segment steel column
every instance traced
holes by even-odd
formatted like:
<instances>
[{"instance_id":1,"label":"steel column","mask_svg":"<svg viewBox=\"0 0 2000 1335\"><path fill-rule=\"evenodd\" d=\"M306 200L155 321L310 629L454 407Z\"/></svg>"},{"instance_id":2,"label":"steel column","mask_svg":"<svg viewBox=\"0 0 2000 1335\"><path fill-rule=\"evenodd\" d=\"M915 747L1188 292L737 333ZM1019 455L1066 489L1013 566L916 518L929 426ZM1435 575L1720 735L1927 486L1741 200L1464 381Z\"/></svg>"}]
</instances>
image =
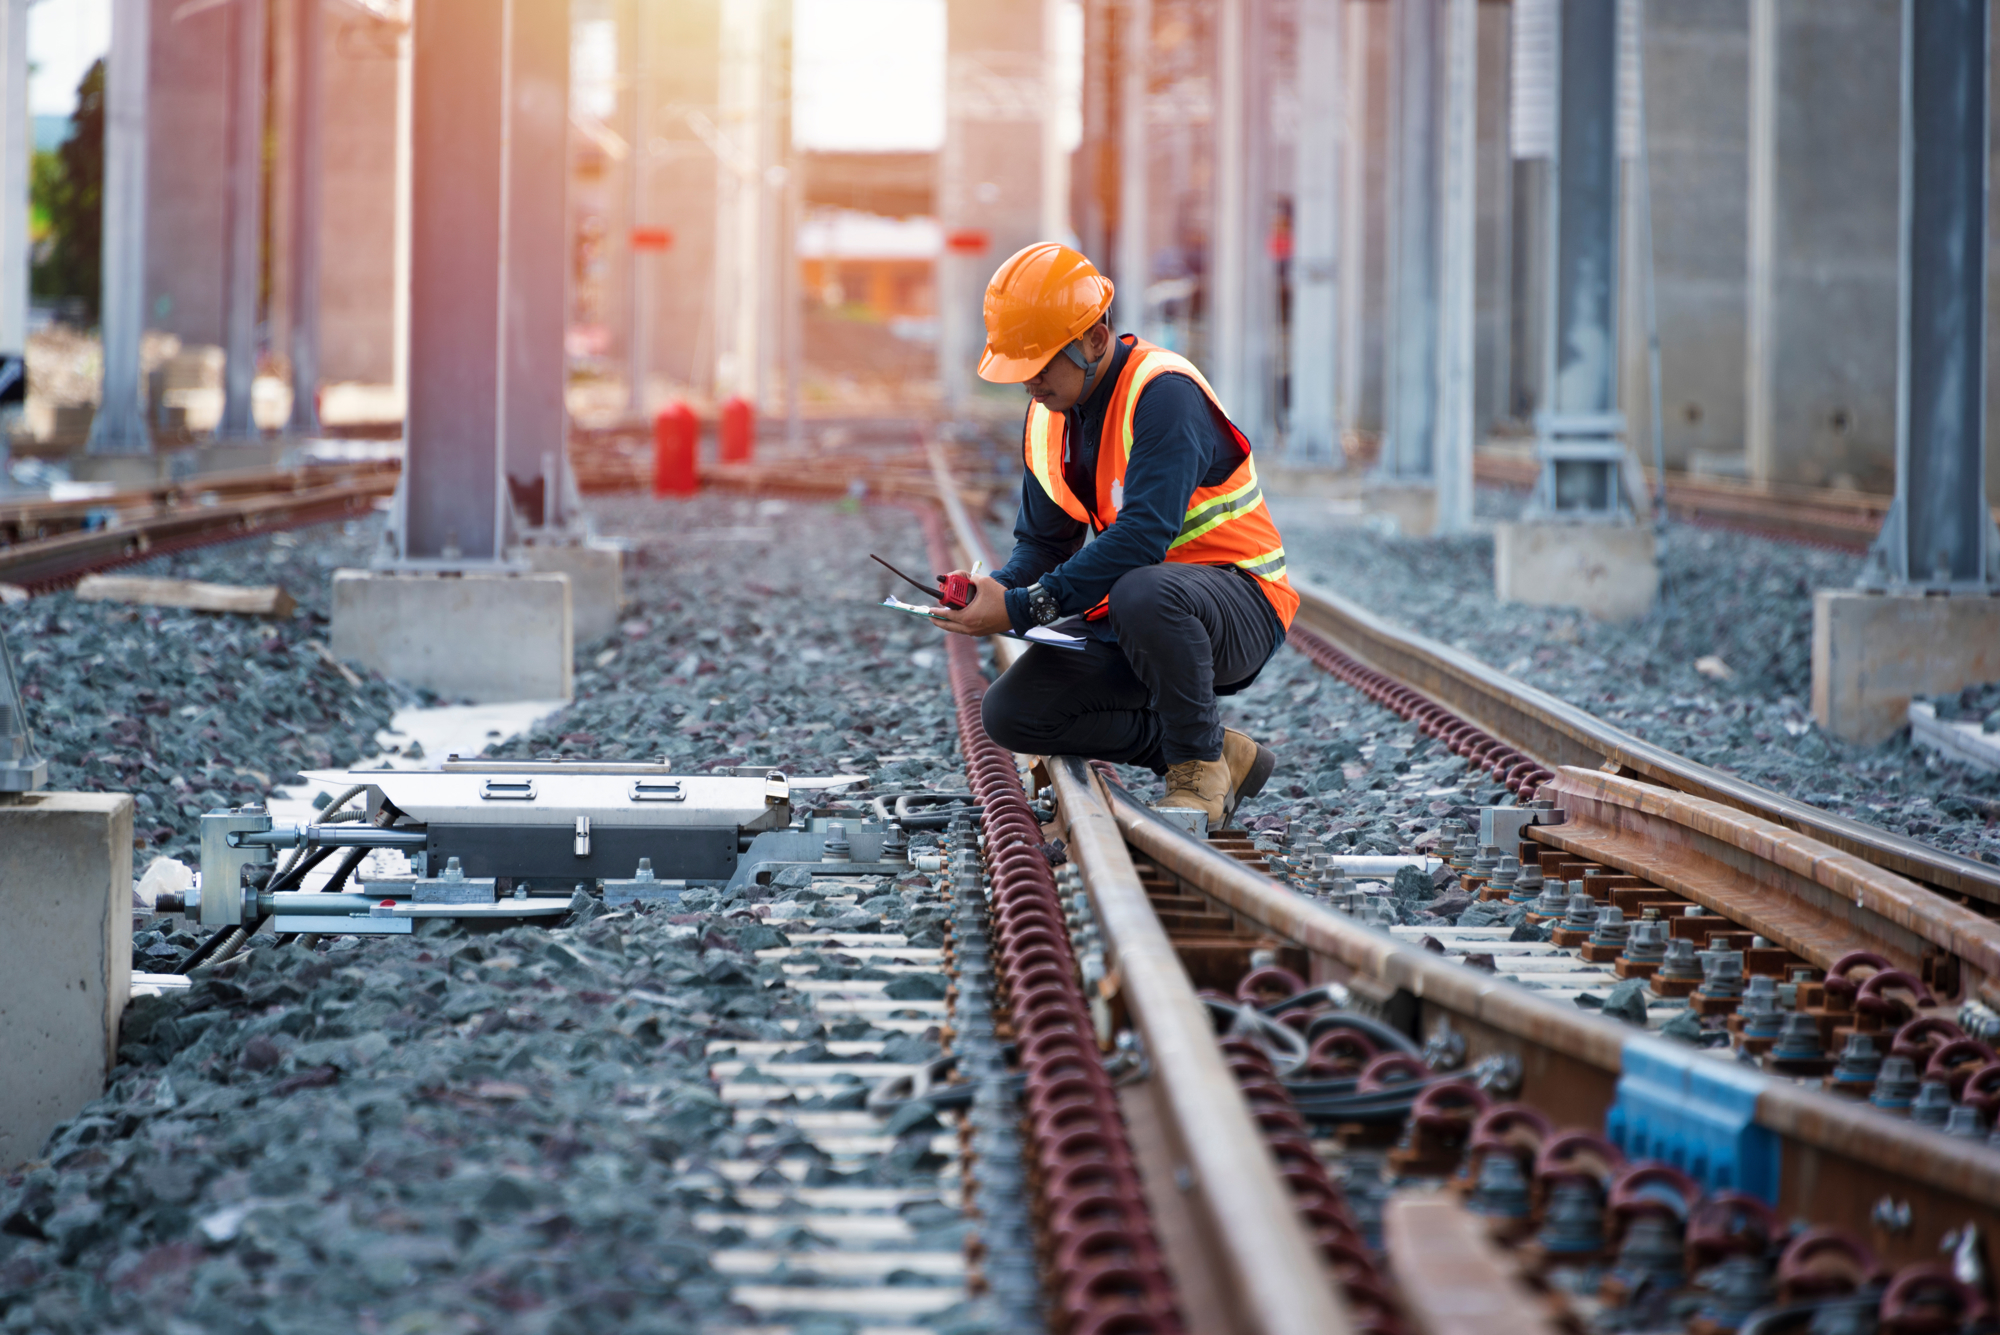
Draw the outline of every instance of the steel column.
<instances>
[{"instance_id":1,"label":"steel column","mask_svg":"<svg viewBox=\"0 0 2000 1335\"><path fill-rule=\"evenodd\" d=\"M1389 169L1389 337L1384 436L1379 468L1384 481L1423 482L1433 479L1438 387L1439 209L1440 130L1438 73L1444 0L1401 0L1392 7L1391 113L1393 150Z\"/></svg>"},{"instance_id":2,"label":"steel column","mask_svg":"<svg viewBox=\"0 0 2000 1335\"><path fill-rule=\"evenodd\" d=\"M1918 587L1928 591L1988 592L2000 584L2000 544L1986 500L1984 444L1989 27L1988 0L1904 0L1902 14L1900 215L1896 495L1861 582L1866 587Z\"/></svg>"},{"instance_id":3,"label":"steel column","mask_svg":"<svg viewBox=\"0 0 2000 1335\"><path fill-rule=\"evenodd\" d=\"M298 13L293 141L292 296L290 347L292 400L287 432L294 437L316 437L322 432L317 402L319 386L321 214L323 186L323 0L298 0Z\"/></svg>"},{"instance_id":4,"label":"steel column","mask_svg":"<svg viewBox=\"0 0 2000 1335\"><path fill-rule=\"evenodd\" d=\"M104 367L100 401L92 426L86 452L101 455L150 455L152 443L141 399L140 361L145 295L144 253L147 177L146 121L151 0L113 0L111 49L107 61L105 175L103 190L100 322Z\"/></svg>"},{"instance_id":5,"label":"steel column","mask_svg":"<svg viewBox=\"0 0 2000 1335\"><path fill-rule=\"evenodd\" d=\"M564 335L568 300L568 164L570 17L568 0L512 0L511 77L506 145L509 190L505 240L506 294L504 468L512 492L523 501L540 483L541 505L521 504L522 516L530 526L555 527L568 522L564 493L566 415Z\"/></svg>"},{"instance_id":6,"label":"steel column","mask_svg":"<svg viewBox=\"0 0 2000 1335\"><path fill-rule=\"evenodd\" d=\"M257 331L262 262L265 78L267 19L266 0L235 0L229 9L232 40L226 173L224 288L225 405L215 433L217 440L254 441L259 435L251 406L257 359Z\"/></svg>"},{"instance_id":7,"label":"steel column","mask_svg":"<svg viewBox=\"0 0 2000 1335\"><path fill-rule=\"evenodd\" d=\"M1341 39L1345 0L1301 0L1298 11L1298 87L1299 107L1292 270L1293 297L1289 360L1290 397L1287 427L1287 451L1295 460L1337 464L1343 457L1337 416L1335 384L1338 355L1338 316L1337 259L1339 251L1340 161L1347 132Z\"/></svg>"},{"instance_id":8,"label":"steel column","mask_svg":"<svg viewBox=\"0 0 2000 1335\"><path fill-rule=\"evenodd\" d=\"M1545 513L1609 517L1621 512L1622 421L1617 404L1618 331L1617 312L1619 215L1617 137L1618 0L1558 0L1554 38L1554 137L1550 170L1551 218L1544 354L1543 403L1537 415L1537 453L1542 465L1535 503Z\"/></svg>"},{"instance_id":9,"label":"steel column","mask_svg":"<svg viewBox=\"0 0 2000 1335\"><path fill-rule=\"evenodd\" d=\"M508 537L507 471L519 453L524 478L541 476L541 454L560 447L560 418L553 434L510 445L510 435L547 410L550 381L559 407L563 367L560 323L548 339L546 269L567 267L559 223L552 248L546 219L560 214L566 176L561 152L547 153L549 126L566 120L567 0L415 0L413 28L409 403L401 517L402 559L408 565L468 566L501 560ZM559 64L564 82L550 83L549 69Z\"/></svg>"}]
</instances>

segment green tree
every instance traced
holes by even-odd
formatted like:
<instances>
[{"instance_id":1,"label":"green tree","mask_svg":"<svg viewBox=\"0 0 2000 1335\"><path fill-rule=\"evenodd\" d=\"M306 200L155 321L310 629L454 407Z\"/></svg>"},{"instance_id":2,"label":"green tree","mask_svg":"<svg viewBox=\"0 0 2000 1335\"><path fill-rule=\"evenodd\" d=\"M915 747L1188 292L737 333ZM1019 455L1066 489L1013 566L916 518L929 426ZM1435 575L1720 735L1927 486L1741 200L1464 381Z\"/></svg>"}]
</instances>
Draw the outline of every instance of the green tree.
<instances>
[{"instance_id":1,"label":"green tree","mask_svg":"<svg viewBox=\"0 0 2000 1335\"><path fill-rule=\"evenodd\" d=\"M79 298L84 302L87 323L95 324L99 314L105 121L105 64L101 58L90 67L78 87L78 99L68 139L53 153L36 154L31 184L34 214L46 220L47 232L35 245L30 288L38 298Z\"/></svg>"}]
</instances>

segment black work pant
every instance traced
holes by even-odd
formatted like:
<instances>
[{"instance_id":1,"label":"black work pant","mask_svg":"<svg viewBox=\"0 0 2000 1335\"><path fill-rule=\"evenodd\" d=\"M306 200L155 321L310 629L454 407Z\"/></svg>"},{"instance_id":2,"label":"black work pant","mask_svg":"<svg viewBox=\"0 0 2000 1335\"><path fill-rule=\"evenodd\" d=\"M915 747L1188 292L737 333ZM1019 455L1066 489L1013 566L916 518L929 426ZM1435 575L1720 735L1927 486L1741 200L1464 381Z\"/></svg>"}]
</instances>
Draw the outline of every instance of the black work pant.
<instances>
[{"instance_id":1,"label":"black work pant","mask_svg":"<svg viewBox=\"0 0 2000 1335\"><path fill-rule=\"evenodd\" d=\"M1114 584L1109 597L1109 617L1117 642L1091 639L1083 652L1034 645L993 684L983 699L982 723L993 740L1020 753L1080 756L1148 767L1157 772L1190 759L1219 760L1223 733L1216 701L1217 689L1239 689L1253 679L1274 650L1278 623L1255 581L1232 567L1168 563L1131 570Z\"/></svg>"}]
</instances>

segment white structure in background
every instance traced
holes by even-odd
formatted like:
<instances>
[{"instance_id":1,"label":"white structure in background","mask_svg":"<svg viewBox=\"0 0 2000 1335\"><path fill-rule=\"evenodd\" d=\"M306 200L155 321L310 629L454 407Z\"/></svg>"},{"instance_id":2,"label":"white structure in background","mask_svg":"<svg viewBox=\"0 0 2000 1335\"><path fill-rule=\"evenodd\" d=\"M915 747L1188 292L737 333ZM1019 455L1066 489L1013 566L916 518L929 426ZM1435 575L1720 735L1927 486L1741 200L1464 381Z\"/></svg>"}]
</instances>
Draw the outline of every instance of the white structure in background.
<instances>
[{"instance_id":1,"label":"white structure in background","mask_svg":"<svg viewBox=\"0 0 2000 1335\"><path fill-rule=\"evenodd\" d=\"M767 411L774 405L774 383L785 359L789 325L797 319L795 282L788 276L795 263L788 222L793 190L789 160L789 72L783 59L789 48L790 6L774 0L722 0L717 122L704 135L717 159L715 373L717 397L743 396Z\"/></svg>"},{"instance_id":2,"label":"white structure in background","mask_svg":"<svg viewBox=\"0 0 2000 1335\"><path fill-rule=\"evenodd\" d=\"M141 399L140 355L144 321L144 254L146 195L146 111L151 0L113 0L112 40L107 66L100 317L104 367L100 404L92 424L86 453L93 455L150 455L152 446Z\"/></svg>"}]
</instances>

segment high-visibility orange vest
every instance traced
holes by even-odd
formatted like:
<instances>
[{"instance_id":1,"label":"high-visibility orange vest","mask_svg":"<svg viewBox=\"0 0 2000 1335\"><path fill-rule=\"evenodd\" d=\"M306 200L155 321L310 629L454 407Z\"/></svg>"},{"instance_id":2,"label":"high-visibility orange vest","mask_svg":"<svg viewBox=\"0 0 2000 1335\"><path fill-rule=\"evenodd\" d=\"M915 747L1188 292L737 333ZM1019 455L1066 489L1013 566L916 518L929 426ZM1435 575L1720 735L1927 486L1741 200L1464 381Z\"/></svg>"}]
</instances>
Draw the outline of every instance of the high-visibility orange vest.
<instances>
[{"instance_id":1,"label":"high-visibility orange vest","mask_svg":"<svg viewBox=\"0 0 2000 1335\"><path fill-rule=\"evenodd\" d=\"M1184 520L1165 557L1168 562L1237 566L1253 574L1287 630L1301 600L1287 580L1283 543L1263 498L1247 437L1228 419L1211 387L1191 362L1174 353L1126 334L1120 338L1131 349L1119 378L1112 388L1096 462L1096 508L1094 514L1072 492L1063 473L1065 417L1031 403L1024 428L1024 465L1045 492L1069 515L1101 532L1115 522L1123 500L1125 476L1132 452L1134 419L1141 392L1154 377L1168 372L1186 375L1198 385L1243 451L1242 463L1219 485L1194 490ZM1108 598L1085 614L1089 620L1108 615Z\"/></svg>"}]
</instances>

